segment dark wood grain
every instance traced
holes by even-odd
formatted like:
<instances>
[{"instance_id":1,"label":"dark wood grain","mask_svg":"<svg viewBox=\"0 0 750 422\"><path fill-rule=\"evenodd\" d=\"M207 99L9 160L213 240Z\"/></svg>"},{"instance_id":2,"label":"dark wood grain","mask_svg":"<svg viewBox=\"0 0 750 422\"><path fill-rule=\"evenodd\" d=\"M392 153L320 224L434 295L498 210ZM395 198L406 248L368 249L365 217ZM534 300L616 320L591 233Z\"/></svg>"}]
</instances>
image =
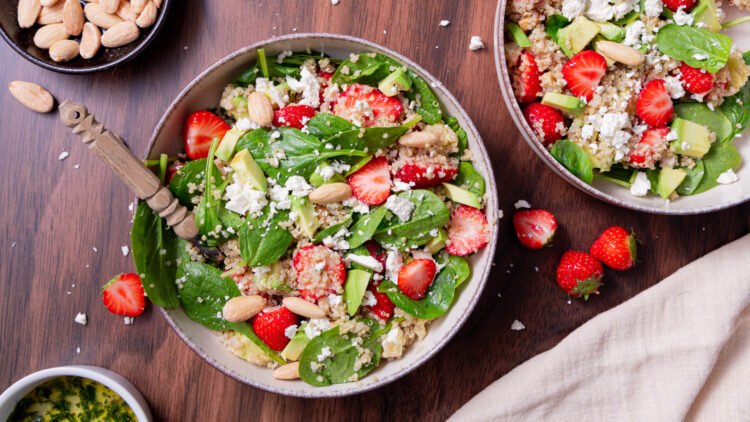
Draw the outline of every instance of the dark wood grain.
<instances>
[{"instance_id":1,"label":"dark wood grain","mask_svg":"<svg viewBox=\"0 0 750 422\"><path fill-rule=\"evenodd\" d=\"M122 136L139 156L144 153L152 128L179 90L210 64L238 48L265 38L292 32L334 32L362 37L382 44L414 59L446 84L471 115L493 157L504 217L494 270L483 297L469 321L448 346L418 370L381 390L343 399L309 401L265 393L224 376L188 349L152 306L130 327L102 307L100 287L115 274L133 271L132 257L121 255L120 246L129 245L130 193L53 115L39 115L22 108L5 89L0 95L0 201L2 208L0 243L0 390L32 371L64 364L91 364L113 369L131 380L146 396L158 420L292 420L309 419L356 420L443 419L493 381L532 356L550 348L585 321L635 295L696 258L748 232L750 204L702 216L671 217L642 214L610 206L574 189L544 166L520 137L502 103L491 48L473 53L467 49L470 35L480 35L491 45L495 2L487 0L379 1L344 0L336 7L327 0L272 1L268 0L183 1L175 5L163 31L144 55L113 71L89 76L59 75L36 67L17 56L7 45L0 46L0 81L20 79L37 82L50 89L57 98L83 102L107 126ZM607 272L602 293L587 302L569 301L553 280L557 260L567 248L586 250L598 234L612 223L634 229L642 240L639 266L625 273ZM518 198L554 211L561 226L554 247L534 252L523 249L515 239L509 217ZM90 323L85 327L72 322L77 312L87 312ZM508 329L515 318L528 328L519 332ZM71 153L64 162L56 159L63 149ZM446 29L437 26L441 18L452 21Z\"/></svg>"}]
</instances>

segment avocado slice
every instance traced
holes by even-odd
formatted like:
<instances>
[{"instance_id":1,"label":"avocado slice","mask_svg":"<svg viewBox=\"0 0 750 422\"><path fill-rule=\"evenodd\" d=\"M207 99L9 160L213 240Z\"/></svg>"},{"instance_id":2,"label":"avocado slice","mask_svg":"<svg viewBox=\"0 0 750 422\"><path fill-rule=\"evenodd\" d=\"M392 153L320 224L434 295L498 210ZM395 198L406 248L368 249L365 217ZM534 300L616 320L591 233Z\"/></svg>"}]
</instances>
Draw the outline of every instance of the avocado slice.
<instances>
[{"instance_id":1,"label":"avocado slice","mask_svg":"<svg viewBox=\"0 0 750 422\"><path fill-rule=\"evenodd\" d=\"M240 180L263 192L267 192L267 180L262 170L247 149L244 149L236 154L230 163L230 167L234 170Z\"/></svg>"},{"instance_id":2,"label":"avocado slice","mask_svg":"<svg viewBox=\"0 0 750 422\"><path fill-rule=\"evenodd\" d=\"M325 184L337 182L341 182L346 183L346 180L341 174L335 173L333 175L329 180L325 180L321 174L320 174L322 170L332 166L327 160L323 160L318 166L314 173L310 176L309 181L312 186L316 188Z\"/></svg>"},{"instance_id":3,"label":"avocado slice","mask_svg":"<svg viewBox=\"0 0 750 422\"><path fill-rule=\"evenodd\" d=\"M694 157L701 157L709 151L711 145L710 138L710 132L707 127L681 118L676 118L672 125L672 130L676 131L678 138L671 142L670 146L673 151L677 153Z\"/></svg>"},{"instance_id":4,"label":"avocado slice","mask_svg":"<svg viewBox=\"0 0 750 422\"><path fill-rule=\"evenodd\" d=\"M607 22L596 22L600 29L599 32L602 36L608 40L616 42L622 41L625 37L626 33L625 29L617 25Z\"/></svg>"},{"instance_id":5,"label":"avocado slice","mask_svg":"<svg viewBox=\"0 0 750 422\"><path fill-rule=\"evenodd\" d=\"M264 288L265 289L272 289L274 290L291 292L292 288L286 284L285 279L283 274L285 270L281 262L277 261L270 265L271 271L263 274L259 273L255 275L253 280L255 284Z\"/></svg>"},{"instance_id":6,"label":"avocado slice","mask_svg":"<svg viewBox=\"0 0 750 422\"><path fill-rule=\"evenodd\" d=\"M600 28L597 24L591 21L582 15L580 15L569 25L563 28L558 31L558 44L566 55L570 58L584 49L599 32Z\"/></svg>"},{"instance_id":7,"label":"avocado slice","mask_svg":"<svg viewBox=\"0 0 750 422\"><path fill-rule=\"evenodd\" d=\"M480 208L480 204L479 199L477 195L465 189L455 185L448 183L443 183L443 187L445 188L446 192L446 196L450 199L458 203L467 205L476 208Z\"/></svg>"},{"instance_id":8,"label":"avocado slice","mask_svg":"<svg viewBox=\"0 0 750 422\"><path fill-rule=\"evenodd\" d=\"M247 98L243 95L239 95L232 98L232 102L238 110L238 115L241 117L248 117L248 105Z\"/></svg>"},{"instance_id":9,"label":"avocado slice","mask_svg":"<svg viewBox=\"0 0 750 422\"><path fill-rule=\"evenodd\" d=\"M693 26L698 23L704 23L707 29L713 32L718 32L722 30L722 26L718 18L718 9L714 0L699 0L698 4L691 13L694 18Z\"/></svg>"},{"instance_id":10,"label":"avocado slice","mask_svg":"<svg viewBox=\"0 0 750 422\"><path fill-rule=\"evenodd\" d=\"M577 115L581 113L585 107L585 103L577 97L556 93L546 93L542 100L542 104L571 114Z\"/></svg>"},{"instance_id":11,"label":"avocado slice","mask_svg":"<svg viewBox=\"0 0 750 422\"><path fill-rule=\"evenodd\" d=\"M656 191L663 199L667 200L687 176L687 172L683 169L665 168L667 167L661 169L658 176L657 186Z\"/></svg>"},{"instance_id":12,"label":"avocado slice","mask_svg":"<svg viewBox=\"0 0 750 422\"><path fill-rule=\"evenodd\" d=\"M304 329L308 323L304 323L299 326L297 331L293 337L281 352L280 356L289 361L298 361L304 349L310 340L305 333Z\"/></svg>"},{"instance_id":13,"label":"avocado slice","mask_svg":"<svg viewBox=\"0 0 750 422\"><path fill-rule=\"evenodd\" d=\"M346 302L347 311L350 316L353 316L359 308L368 285L371 275L370 271L358 269L352 269L347 272L344 288L344 298Z\"/></svg>"},{"instance_id":14,"label":"avocado slice","mask_svg":"<svg viewBox=\"0 0 750 422\"><path fill-rule=\"evenodd\" d=\"M748 76L745 72L745 63L742 56L730 55L727 62L727 67L729 71L730 77L730 86L744 86L748 80Z\"/></svg>"},{"instance_id":15,"label":"avocado slice","mask_svg":"<svg viewBox=\"0 0 750 422\"><path fill-rule=\"evenodd\" d=\"M397 95L401 91L406 91L411 90L412 82L406 72L403 68L398 68L378 83L378 89L387 96L391 97Z\"/></svg>"},{"instance_id":16,"label":"avocado slice","mask_svg":"<svg viewBox=\"0 0 750 422\"><path fill-rule=\"evenodd\" d=\"M525 48L532 46L528 38L524 32L517 23L511 22L506 25L506 29L512 38L516 43L520 47Z\"/></svg>"},{"instance_id":17,"label":"avocado slice","mask_svg":"<svg viewBox=\"0 0 750 422\"><path fill-rule=\"evenodd\" d=\"M315 210L313 205L307 197L298 197L294 196L292 199L291 210L297 214L296 220L305 235L306 235L313 240L316 230L320 227L320 223L316 215Z\"/></svg>"},{"instance_id":18,"label":"avocado slice","mask_svg":"<svg viewBox=\"0 0 750 422\"><path fill-rule=\"evenodd\" d=\"M215 155L219 158L224 161L229 161L234 154L235 148L238 141L246 132L235 128L233 128L228 131L225 134L216 150Z\"/></svg>"},{"instance_id":19,"label":"avocado slice","mask_svg":"<svg viewBox=\"0 0 750 422\"><path fill-rule=\"evenodd\" d=\"M447 232L443 229L439 229L437 236L428 241L425 245L425 250L431 254L432 256L441 250L446 246L446 242L448 239Z\"/></svg>"}]
</instances>

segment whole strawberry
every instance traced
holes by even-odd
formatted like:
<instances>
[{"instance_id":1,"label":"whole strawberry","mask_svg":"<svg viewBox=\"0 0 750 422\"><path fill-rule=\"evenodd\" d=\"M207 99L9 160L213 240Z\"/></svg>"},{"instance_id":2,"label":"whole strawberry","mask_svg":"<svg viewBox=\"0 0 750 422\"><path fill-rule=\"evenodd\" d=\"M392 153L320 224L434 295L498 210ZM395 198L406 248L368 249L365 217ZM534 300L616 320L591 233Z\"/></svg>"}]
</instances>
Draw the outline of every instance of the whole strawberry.
<instances>
[{"instance_id":1,"label":"whole strawberry","mask_svg":"<svg viewBox=\"0 0 750 422\"><path fill-rule=\"evenodd\" d=\"M590 294L598 293L598 288L602 285L601 281L603 274L603 268L600 262L588 253L575 251L567 251L562 257L556 273L558 285L570 295L576 297L581 296L587 301Z\"/></svg>"},{"instance_id":2,"label":"whole strawberry","mask_svg":"<svg viewBox=\"0 0 750 422\"><path fill-rule=\"evenodd\" d=\"M636 257L636 239L632 233L621 227L613 226L604 231L591 247L590 251L591 255L609 267L619 271L624 271L634 266Z\"/></svg>"},{"instance_id":3,"label":"whole strawberry","mask_svg":"<svg viewBox=\"0 0 750 422\"><path fill-rule=\"evenodd\" d=\"M285 307L280 307L272 311L259 313L252 321L253 329L257 336L273 350L280 351L285 347L290 340L287 336L285 331L288 327L299 324L298 316L290 311Z\"/></svg>"}]
</instances>

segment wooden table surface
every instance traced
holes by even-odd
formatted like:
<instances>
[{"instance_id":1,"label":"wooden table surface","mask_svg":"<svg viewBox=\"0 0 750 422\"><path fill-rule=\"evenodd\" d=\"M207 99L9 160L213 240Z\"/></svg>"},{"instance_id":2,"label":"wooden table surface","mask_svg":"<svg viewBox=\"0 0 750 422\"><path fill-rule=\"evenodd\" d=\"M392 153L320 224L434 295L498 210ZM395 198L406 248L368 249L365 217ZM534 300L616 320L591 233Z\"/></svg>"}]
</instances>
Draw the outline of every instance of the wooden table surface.
<instances>
[{"instance_id":1,"label":"wooden table surface","mask_svg":"<svg viewBox=\"0 0 750 422\"><path fill-rule=\"evenodd\" d=\"M177 337L152 305L130 326L105 310L99 288L115 274L134 271L132 256L123 256L120 246L129 245L130 193L53 115L38 115L21 107L5 89L0 95L0 202L2 209L0 249L0 391L30 372L59 365L88 364L110 368L132 381L148 400L157 420L173 421L330 419L335 420L444 419L490 383L529 358L548 349L585 321L633 296L700 256L749 232L750 203L703 216L671 217L641 214L605 204L573 188L548 169L523 142L502 102L492 51L494 1L342 0L334 7L329 0L274 1L270 0L177 1L161 34L143 55L116 70L89 76L62 75L43 70L22 59L3 43L0 47L0 81L30 80L49 88L57 98L81 101L107 126L123 136L138 156L144 153L151 132L165 108L185 85L211 63L249 43L291 32L329 32L354 35L380 43L411 58L438 77L457 97L478 127L495 164L500 198L506 217L500 223L500 238L495 266L483 296L469 321L442 351L411 374L379 390L344 399L304 400L267 393L232 380L201 360ZM553 280L560 254L571 248L585 250L603 229L615 224L634 229L642 241L639 265L625 273L606 272L602 293L587 302L569 301ZM519 198L556 213L560 226L554 247L538 251L525 250L514 237L510 216ZM489 48L475 52L467 50L471 35L481 35ZM77 312L88 313L88 326L73 322ZM527 325L523 332L508 329L515 318ZM65 161L57 160L63 150L71 153ZM441 19L451 20L448 27L437 26Z\"/></svg>"}]
</instances>

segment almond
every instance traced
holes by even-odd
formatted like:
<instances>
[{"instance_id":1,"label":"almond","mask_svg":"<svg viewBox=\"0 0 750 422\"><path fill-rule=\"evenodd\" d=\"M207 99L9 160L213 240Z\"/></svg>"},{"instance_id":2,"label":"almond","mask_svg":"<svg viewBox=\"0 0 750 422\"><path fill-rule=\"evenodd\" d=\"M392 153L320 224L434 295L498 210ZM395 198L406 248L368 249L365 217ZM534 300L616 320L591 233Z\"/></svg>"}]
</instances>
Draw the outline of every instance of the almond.
<instances>
[{"instance_id":1,"label":"almond","mask_svg":"<svg viewBox=\"0 0 750 422\"><path fill-rule=\"evenodd\" d=\"M153 0L154 3L157 8L160 8L162 4L162 0Z\"/></svg>"},{"instance_id":2,"label":"almond","mask_svg":"<svg viewBox=\"0 0 750 422\"><path fill-rule=\"evenodd\" d=\"M86 19L96 25L104 29L108 29L124 21L118 15L105 13L100 5L95 3L89 3L84 7L84 11Z\"/></svg>"},{"instance_id":3,"label":"almond","mask_svg":"<svg viewBox=\"0 0 750 422\"><path fill-rule=\"evenodd\" d=\"M339 182L337 183L333 183L325 184L315 189L309 195L309 200L314 204L330 204L343 201L351 197L352 193L351 187L346 183Z\"/></svg>"},{"instance_id":4,"label":"almond","mask_svg":"<svg viewBox=\"0 0 750 422\"><path fill-rule=\"evenodd\" d=\"M138 17L136 23L139 27L144 28L150 27L156 20L158 10L155 4L150 0Z\"/></svg>"},{"instance_id":5,"label":"almond","mask_svg":"<svg viewBox=\"0 0 750 422\"><path fill-rule=\"evenodd\" d=\"M283 365L276 369L273 373L273 378L281 380L289 380L296 379L300 378L299 371L299 361Z\"/></svg>"},{"instance_id":6,"label":"almond","mask_svg":"<svg viewBox=\"0 0 750 422\"><path fill-rule=\"evenodd\" d=\"M147 4L148 0L131 0L130 3L131 3L131 7L135 12L140 14L143 10Z\"/></svg>"},{"instance_id":7,"label":"almond","mask_svg":"<svg viewBox=\"0 0 750 422\"><path fill-rule=\"evenodd\" d=\"M54 99L50 93L40 86L34 83L16 80L12 82L8 85L10 93L22 104L33 111L44 113L51 111L54 105Z\"/></svg>"},{"instance_id":8,"label":"almond","mask_svg":"<svg viewBox=\"0 0 750 422\"><path fill-rule=\"evenodd\" d=\"M116 13L120 17L124 20L134 22L138 19L138 14L133 11L129 1L121 1L118 9Z\"/></svg>"},{"instance_id":9,"label":"almond","mask_svg":"<svg viewBox=\"0 0 750 422\"><path fill-rule=\"evenodd\" d=\"M82 7L78 0L65 0L63 12L63 22L68 33L73 36L77 36L81 34L84 23L84 15Z\"/></svg>"},{"instance_id":10,"label":"almond","mask_svg":"<svg viewBox=\"0 0 750 422\"><path fill-rule=\"evenodd\" d=\"M18 23L21 28L30 28L36 22L42 6L39 0L19 0L17 10L17 15Z\"/></svg>"},{"instance_id":11,"label":"almond","mask_svg":"<svg viewBox=\"0 0 750 422\"><path fill-rule=\"evenodd\" d=\"M134 23L127 20L116 25L105 31L101 38L101 44L105 47L118 47L130 43L139 37L139 27Z\"/></svg>"},{"instance_id":12,"label":"almond","mask_svg":"<svg viewBox=\"0 0 750 422\"><path fill-rule=\"evenodd\" d=\"M33 41L36 46L42 49L49 49L55 42L67 39L69 36L63 23L56 23L43 26L36 31Z\"/></svg>"},{"instance_id":13,"label":"almond","mask_svg":"<svg viewBox=\"0 0 750 422\"><path fill-rule=\"evenodd\" d=\"M80 48L80 54L82 58L89 59L95 56L101 45L101 33L98 27L90 22L85 22L82 34Z\"/></svg>"},{"instance_id":14,"label":"almond","mask_svg":"<svg viewBox=\"0 0 750 422\"><path fill-rule=\"evenodd\" d=\"M263 94L259 92L253 92L248 97L248 114L250 119L257 124L261 126L270 126L273 120L274 114L273 108L268 98Z\"/></svg>"},{"instance_id":15,"label":"almond","mask_svg":"<svg viewBox=\"0 0 750 422\"><path fill-rule=\"evenodd\" d=\"M118 9L120 4L120 0L99 0L99 4L104 12L112 14L115 13Z\"/></svg>"},{"instance_id":16,"label":"almond","mask_svg":"<svg viewBox=\"0 0 750 422\"><path fill-rule=\"evenodd\" d=\"M299 297L288 296L283 299L283 305L290 311L301 316L313 319L325 318L325 312L317 305Z\"/></svg>"},{"instance_id":17,"label":"almond","mask_svg":"<svg viewBox=\"0 0 750 422\"><path fill-rule=\"evenodd\" d=\"M623 44L610 41L605 41L603 40L596 43L596 47L602 54L611 59L629 66L638 66L645 61L645 57L643 53L629 46Z\"/></svg>"},{"instance_id":18,"label":"almond","mask_svg":"<svg viewBox=\"0 0 750 422\"><path fill-rule=\"evenodd\" d=\"M63 23L63 15L64 3L65 2L61 1L51 6L43 6L37 19L37 23L41 25L46 25L56 23Z\"/></svg>"},{"instance_id":19,"label":"almond","mask_svg":"<svg viewBox=\"0 0 750 422\"><path fill-rule=\"evenodd\" d=\"M50 7L58 3L58 0L40 0L40 4L44 7Z\"/></svg>"},{"instance_id":20,"label":"almond","mask_svg":"<svg viewBox=\"0 0 750 422\"><path fill-rule=\"evenodd\" d=\"M78 56L79 51L79 47L78 43L74 40L65 39L56 42L50 47L49 52L50 57L56 62L66 62Z\"/></svg>"},{"instance_id":21,"label":"almond","mask_svg":"<svg viewBox=\"0 0 750 422\"><path fill-rule=\"evenodd\" d=\"M402 136L398 139L398 144L414 148L428 148L438 144L440 140L439 133L419 131L418 132L414 131Z\"/></svg>"},{"instance_id":22,"label":"almond","mask_svg":"<svg viewBox=\"0 0 750 422\"><path fill-rule=\"evenodd\" d=\"M248 320L260 312L266 305L266 300L257 294L252 296L239 296L229 299L225 304L222 311L224 319L230 322L240 322Z\"/></svg>"}]
</instances>

